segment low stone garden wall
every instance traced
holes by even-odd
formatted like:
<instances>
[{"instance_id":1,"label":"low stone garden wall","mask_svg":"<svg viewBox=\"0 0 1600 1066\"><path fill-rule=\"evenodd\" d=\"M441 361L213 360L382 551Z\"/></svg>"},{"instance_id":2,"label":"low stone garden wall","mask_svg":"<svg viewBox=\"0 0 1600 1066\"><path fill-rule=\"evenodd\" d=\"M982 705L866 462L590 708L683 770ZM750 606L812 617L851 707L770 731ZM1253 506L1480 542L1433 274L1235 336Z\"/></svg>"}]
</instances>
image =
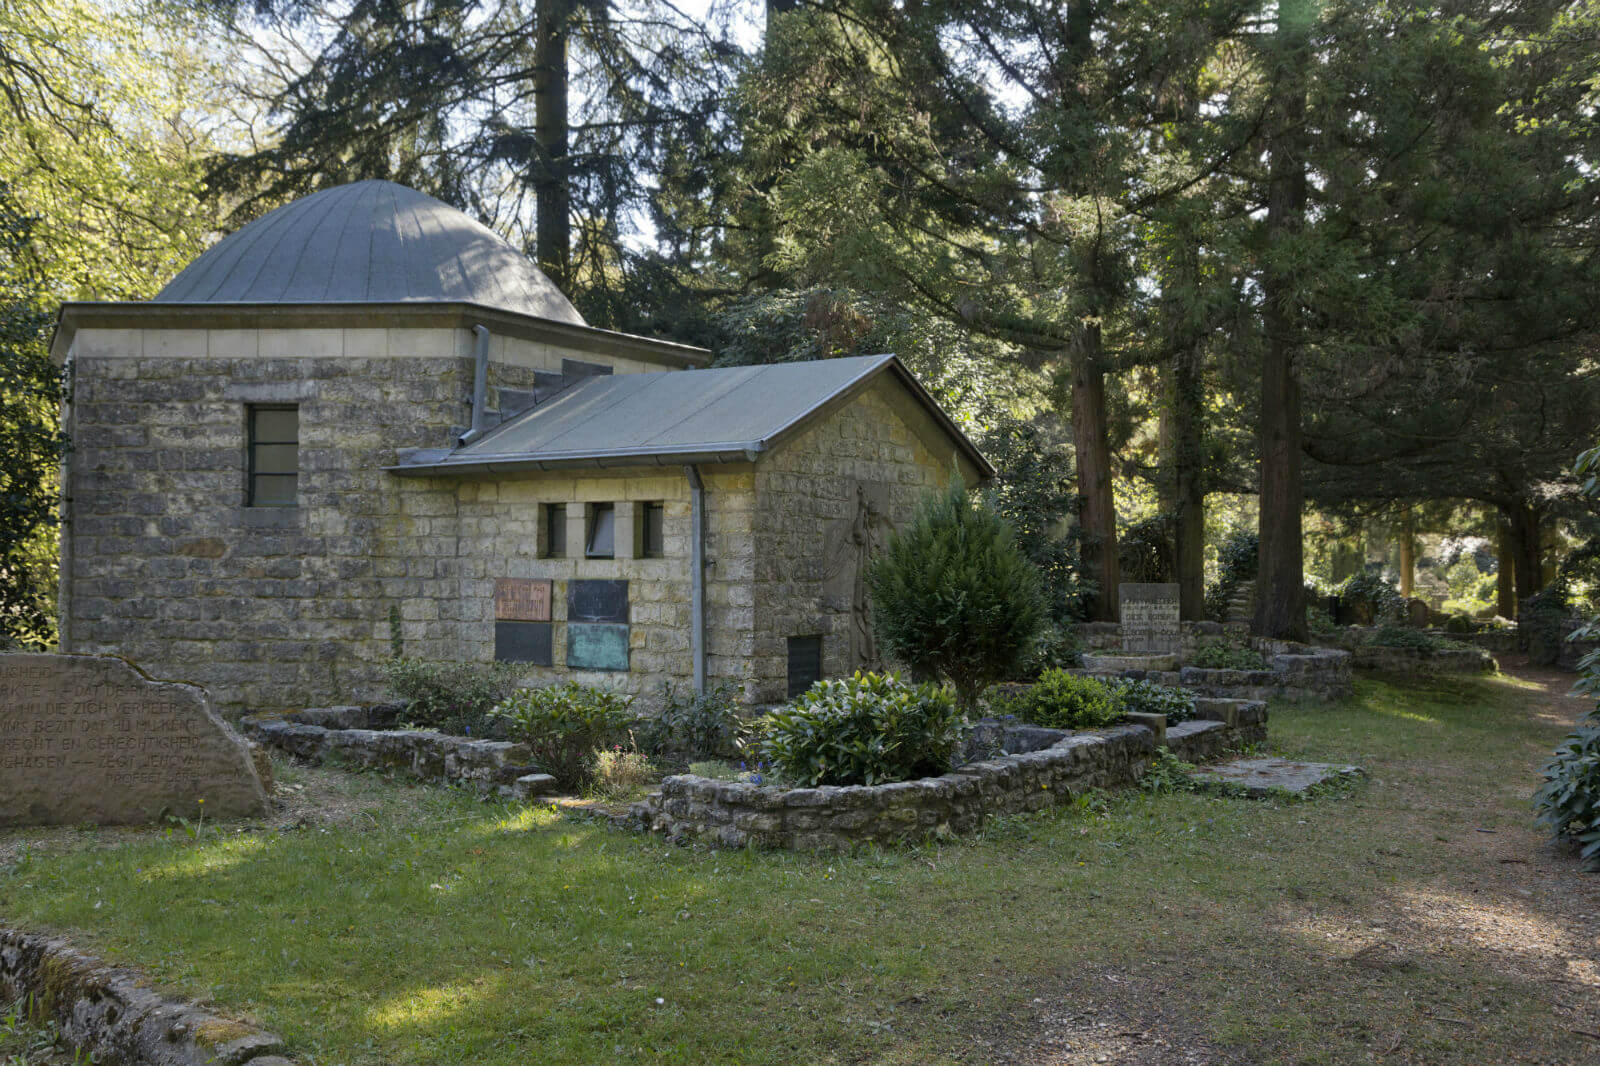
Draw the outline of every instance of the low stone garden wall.
<instances>
[{"instance_id":1,"label":"low stone garden wall","mask_svg":"<svg viewBox=\"0 0 1600 1066\"><path fill-rule=\"evenodd\" d=\"M143 979L133 971L107 966L77 951L66 940L0 927L0 1004L25 999L34 1018L56 1024L62 1036L98 1063L149 1066L293 1066L279 1037L238 1021L217 1016L202 1007L165 998L148 988Z\"/></svg>"},{"instance_id":2,"label":"low stone garden wall","mask_svg":"<svg viewBox=\"0 0 1600 1066\"><path fill-rule=\"evenodd\" d=\"M1144 680L1168 686L1186 688L1203 697L1255 700L1282 698L1299 702L1334 702L1348 697L1352 691L1351 654L1343 650L1258 640L1257 644L1270 666L1260 670L1237 670L1181 666L1175 670L1115 669L1110 671L1081 669L1072 672L1089 676ZM1119 665L1113 657L1101 661Z\"/></svg>"},{"instance_id":3,"label":"low stone garden wall","mask_svg":"<svg viewBox=\"0 0 1600 1066\"><path fill-rule=\"evenodd\" d=\"M666 777L661 788L631 810L635 823L676 840L700 839L732 847L753 846L799 850L834 850L866 843L887 844L930 836L945 837L975 829L990 815L1039 810L1066 802L1089 789L1135 785L1155 756L1158 730L1138 723L1075 733L990 721L987 736L1009 753L966 763L941 776L883 785L786 789L686 775ZM1166 745L1182 759L1196 762L1265 737L1267 711L1261 702L1204 700L1203 718L1164 729Z\"/></svg>"},{"instance_id":4,"label":"low stone garden wall","mask_svg":"<svg viewBox=\"0 0 1600 1066\"><path fill-rule=\"evenodd\" d=\"M332 762L365 768L392 770L420 780L462 785L513 798L526 798L554 791L554 779L537 771L527 747L519 743L461 737L430 731L394 728L400 709L391 705L315 708L273 716L247 716L240 721L241 730L256 741L312 764Z\"/></svg>"},{"instance_id":5,"label":"low stone garden wall","mask_svg":"<svg viewBox=\"0 0 1600 1066\"><path fill-rule=\"evenodd\" d=\"M1250 644L1249 623L1222 623L1211 621L1182 621L1180 625L1180 644L1183 655L1191 655L1204 644L1222 643L1244 647ZM1074 629L1083 650L1089 653L1119 654L1123 646L1121 625L1113 622L1089 622L1078 624Z\"/></svg>"},{"instance_id":6,"label":"low stone garden wall","mask_svg":"<svg viewBox=\"0 0 1600 1066\"><path fill-rule=\"evenodd\" d=\"M1494 673L1498 668L1494 656L1484 649L1432 649L1366 645L1353 648L1351 653L1355 669L1397 672L1418 672L1432 674L1455 674Z\"/></svg>"}]
</instances>

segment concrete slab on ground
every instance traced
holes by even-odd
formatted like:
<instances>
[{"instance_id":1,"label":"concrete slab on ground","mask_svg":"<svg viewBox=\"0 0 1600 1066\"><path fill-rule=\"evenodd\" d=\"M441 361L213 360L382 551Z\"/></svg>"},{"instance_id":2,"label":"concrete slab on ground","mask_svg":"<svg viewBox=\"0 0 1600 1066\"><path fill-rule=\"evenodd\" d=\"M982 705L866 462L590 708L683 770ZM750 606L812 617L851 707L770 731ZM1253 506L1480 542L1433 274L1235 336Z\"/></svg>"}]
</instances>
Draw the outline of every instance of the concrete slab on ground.
<instances>
[{"instance_id":1,"label":"concrete slab on ground","mask_svg":"<svg viewBox=\"0 0 1600 1066\"><path fill-rule=\"evenodd\" d=\"M1265 798L1274 794L1287 793L1299 795L1324 782L1364 775L1364 770L1360 766L1303 762L1272 758L1245 758L1198 768L1192 775L1198 783L1241 787L1251 798Z\"/></svg>"}]
</instances>

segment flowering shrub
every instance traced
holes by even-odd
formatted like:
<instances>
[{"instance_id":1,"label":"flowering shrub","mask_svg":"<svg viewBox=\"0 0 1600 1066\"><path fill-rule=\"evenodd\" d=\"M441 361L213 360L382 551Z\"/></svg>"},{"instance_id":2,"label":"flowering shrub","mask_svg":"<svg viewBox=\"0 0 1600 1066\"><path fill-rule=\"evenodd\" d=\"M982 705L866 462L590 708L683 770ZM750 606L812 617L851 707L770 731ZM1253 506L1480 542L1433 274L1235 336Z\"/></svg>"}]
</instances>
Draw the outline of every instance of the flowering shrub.
<instances>
[{"instance_id":1,"label":"flowering shrub","mask_svg":"<svg viewBox=\"0 0 1600 1066\"><path fill-rule=\"evenodd\" d=\"M764 753L784 775L802 785L870 785L941 774L948 770L968 727L949 687L930 684L914 686L903 683L896 674L856 673L852 678L819 681L790 705L774 711L762 723Z\"/></svg>"},{"instance_id":2,"label":"flowering shrub","mask_svg":"<svg viewBox=\"0 0 1600 1066\"><path fill-rule=\"evenodd\" d=\"M631 711L632 697L614 691L570 682L563 685L518 690L493 710L493 715L504 723L505 732L511 739L529 745L537 765L568 789L584 786L594 779L596 752L627 741L634 721Z\"/></svg>"}]
</instances>

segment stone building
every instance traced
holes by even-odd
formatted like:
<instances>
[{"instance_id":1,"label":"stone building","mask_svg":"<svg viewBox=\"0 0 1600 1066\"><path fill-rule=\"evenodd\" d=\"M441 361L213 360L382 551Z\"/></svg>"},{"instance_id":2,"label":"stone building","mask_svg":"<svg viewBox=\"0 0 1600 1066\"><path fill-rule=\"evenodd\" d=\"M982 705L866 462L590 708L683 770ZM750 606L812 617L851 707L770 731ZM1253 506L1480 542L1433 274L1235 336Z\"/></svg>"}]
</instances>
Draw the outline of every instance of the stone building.
<instances>
[{"instance_id":1,"label":"stone building","mask_svg":"<svg viewBox=\"0 0 1600 1066\"><path fill-rule=\"evenodd\" d=\"M729 680L751 701L778 700L816 676L839 675L875 658L864 594L864 560L927 492L958 476L971 486L993 474L982 456L892 355L710 370L707 350L592 328L523 254L463 214L412 189L373 180L323 191L285 206L218 242L147 303L70 303L63 308L53 351L74 368L63 489L62 650L124 654L160 675L199 681L233 714L381 697L377 666L396 653L438 660L516 660L532 683L571 677L649 694L665 682L702 686Z\"/></svg>"}]
</instances>

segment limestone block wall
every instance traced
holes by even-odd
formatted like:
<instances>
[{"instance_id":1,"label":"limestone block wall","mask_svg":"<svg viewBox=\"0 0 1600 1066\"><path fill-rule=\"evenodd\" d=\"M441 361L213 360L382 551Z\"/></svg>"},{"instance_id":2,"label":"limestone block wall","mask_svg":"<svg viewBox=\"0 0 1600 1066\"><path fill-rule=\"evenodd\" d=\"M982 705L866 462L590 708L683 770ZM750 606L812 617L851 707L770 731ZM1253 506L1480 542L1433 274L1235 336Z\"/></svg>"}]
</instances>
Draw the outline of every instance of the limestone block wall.
<instances>
[{"instance_id":1,"label":"limestone block wall","mask_svg":"<svg viewBox=\"0 0 1600 1066\"><path fill-rule=\"evenodd\" d=\"M479 652L493 633L480 592L496 575L480 550L498 513L520 516L515 499L504 503L450 481L398 478L384 471L401 448L442 447L469 418L473 337L469 329L84 329L71 348L74 383L68 428L74 443L63 482L69 517L63 536L63 649L125 655L159 675L202 683L227 715L380 697L376 664L390 656L390 608L398 610L407 654L444 659ZM290 403L299 405L299 507L245 507L247 404ZM595 353L548 346L490 367L493 385L532 389L537 370L559 370L563 354L595 363ZM687 532L682 494L669 507L669 536L679 549ZM640 658L658 664L672 651L645 635ZM668 591L656 587L647 614L670 612ZM637 361L618 371L660 368ZM508 536L492 538L498 551Z\"/></svg>"},{"instance_id":2,"label":"limestone block wall","mask_svg":"<svg viewBox=\"0 0 1600 1066\"><path fill-rule=\"evenodd\" d=\"M856 486L864 486L871 507L883 513L873 520L872 539L881 548L892 529L907 525L924 494L947 485L955 470L951 458L934 455L895 395L898 386L881 378L853 400L762 459L756 470L752 527L755 549L751 602L740 605L755 628L748 675L755 679L753 699L776 702L786 697L788 637L821 636L823 649L823 676L845 676L859 665L853 654L852 598L858 557L849 537L862 503Z\"/></svg>"}]
</instances>

